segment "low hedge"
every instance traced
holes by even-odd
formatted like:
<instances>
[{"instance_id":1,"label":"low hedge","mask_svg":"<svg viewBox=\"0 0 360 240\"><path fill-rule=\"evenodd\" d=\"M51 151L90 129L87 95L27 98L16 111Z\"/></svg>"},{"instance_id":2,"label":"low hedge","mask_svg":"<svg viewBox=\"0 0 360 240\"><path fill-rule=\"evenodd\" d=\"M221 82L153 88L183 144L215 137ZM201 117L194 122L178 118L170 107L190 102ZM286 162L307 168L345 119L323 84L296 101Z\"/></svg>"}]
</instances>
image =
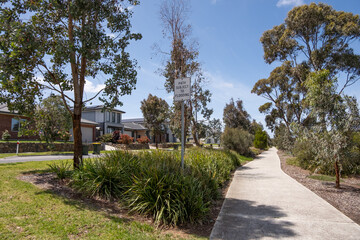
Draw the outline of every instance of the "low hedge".
<instances>
[{"instance_id":1,"label":"low hedge","mask_svg":"<svg viewBox=\"0 0 360 240\"><path fill-rule=\"evenodd\" d=\"M187 150L185 157L185 169L180 168L180 151L171 152L163 151L144 151L135 155L130 153L119 151L113 151L100 158L85 160L82 168L74 172L71 183L74 188L86 194L93 196L98 196L110 199L117 199L128 207L131 211L151 216L157 224L175 225L187 222L201 222L208 213L211 202L219 196L219 190L224 182L230 178L231 171L235 170L243 160L251 160L231 151L196 149Z\"/></svg>"}]
</instances>

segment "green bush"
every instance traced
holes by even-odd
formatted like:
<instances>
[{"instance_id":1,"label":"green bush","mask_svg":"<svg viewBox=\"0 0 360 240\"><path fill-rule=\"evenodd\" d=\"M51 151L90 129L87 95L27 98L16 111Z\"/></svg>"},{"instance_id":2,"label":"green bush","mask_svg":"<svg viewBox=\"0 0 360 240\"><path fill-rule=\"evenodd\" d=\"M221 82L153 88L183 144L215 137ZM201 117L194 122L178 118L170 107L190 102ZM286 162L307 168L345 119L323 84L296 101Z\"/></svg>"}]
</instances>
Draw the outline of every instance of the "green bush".
<instances>
[{"instance_id":1,"label":"green bush","mask_svg":"<svg viewBox=\"0 0 360 240\"><path fill-rule=\"evenodd\" d=\"M11 138L11 136L9 132L7 131L9 130L5 130L2 134L2 140L7 141Z\"/></svg>"},{"instance_id":2,"label":"green bush","mask_svg":"<svg viewBox=\"0 0 360 240\"><path fill-rule=\"evenodd\" d=\"M255 134L254 145L255 148L264 149L266 149L268 146L268 140L266 132L261 130L257 130Z\"/></svg>"},{"instance_id":3,"label":"green bush","mask_svg":"<svg viewBox=\"0 0 360 240\"><path fill-rule=\"evenodd\" d=\"M315 170L315 168L319 166L318 165L315 160L315 153L311 144L310 141L307 141L304 140L300 141L296 141L292 150L293 155L297 158L299 166L304 169Z\"/></svg>"},{"instance_id":4,"label":"green bush","mask_svg":"<svg viewBox=\"0 0 360 240\"><path fill-rule=\"evenodd\" d=\"M99 196L107 198L116 198L124 204L132 211L151 216L157 224L164 224L175 225L187 222L198 222L203 220L209 211L210 203L219 196L219 189L224 182L230 178L231 171L239 166L243 157L234 152L218 150L210 150L194 148L187 150L185 157L185 169L180 168L180 152L154 151L142 151L135 155L120 151L114 151L105 155L104 157L93 160L85 160L83 166L73 174L72 186L78 190L92 196Z\"/></svg>"},{"instance_id":5,"label":"green bush","mask_svg":"<svg viewBox=\"0 0 360 240\"><path fill-rule=\"evenodd\" d=\"M252 147L253 140L253 136L248 132L242 129L238 128L225 128L225 130L221 138L222 145L223 145L225 149L233 150L242 155L249 156L253 155L250 149L251 145Z\"/></svg>"},{"instance_id":6,"label":"green bush","mask_svg":"<svg viewBox=\"0 0 360 240\"><path fill-rule=\"evenodd\" d=\"M112 142L112 135L110 132L109 134L105 134L99 137L100 142L105 143Z\"/></svg>"},{"instance_id":7,"label":"green bush","mask_svg":"<svg viewBox=\"0 0 360 240\"><path fill-rule=\"evenodd\" d=\"M57 163L48 164L49 168L50 168L50 172L52 172L56 174L58 179L63 180L71 176L71 165L70 163L66 161L61 161L63 162Z\"/></svg>"}]
</instances>

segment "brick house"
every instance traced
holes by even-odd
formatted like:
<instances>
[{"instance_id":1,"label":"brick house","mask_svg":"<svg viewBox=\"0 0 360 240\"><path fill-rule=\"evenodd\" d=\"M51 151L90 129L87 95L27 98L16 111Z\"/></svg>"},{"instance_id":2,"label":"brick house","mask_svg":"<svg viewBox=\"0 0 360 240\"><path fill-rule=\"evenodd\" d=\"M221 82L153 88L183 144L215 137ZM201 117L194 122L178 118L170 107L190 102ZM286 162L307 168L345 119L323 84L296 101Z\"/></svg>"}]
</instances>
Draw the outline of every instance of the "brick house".
<instances>
[{"instance_id":1,"label":"brick house","mask_svg":"<svg viewBox=\"0 0 360 240\"><path fill-rule=\"evenodd\" d=\"M35 140L40 138L37 136L24 136L18 137L18 133L21 127L21 121L29 120L29 118L22 116L15 111L11 112L7 107L7 105L2 104L0 107L0 140L2 133L6 130L8 130L11 136L11 139ZM91 142L95 141L96 137L95 135L96 131L96 126L99 125L95 122L84 119L81 119L81 123L82 135L83 142ZM70 131L72 135L72 128ZM70 140L73 140L72 136Z\"/></svg>"},{"instance_id":2,"label":"brick house","mask_svg":"<svg viewBox=\"0 0 360 240\"><path fill-rule=\"evenodd\" d=\"M7 129L11 136L11 139L18 139L18 133L20 129L21 125L21 121L25 121L29 118L19 115L16 111L12 112L7 108L7 105L1 104L0 105L0 138L5 129L6 131ZM36 139L39 137L35 136L24 136L20 138L23 139Z\"/></svg>"}]
</instances>

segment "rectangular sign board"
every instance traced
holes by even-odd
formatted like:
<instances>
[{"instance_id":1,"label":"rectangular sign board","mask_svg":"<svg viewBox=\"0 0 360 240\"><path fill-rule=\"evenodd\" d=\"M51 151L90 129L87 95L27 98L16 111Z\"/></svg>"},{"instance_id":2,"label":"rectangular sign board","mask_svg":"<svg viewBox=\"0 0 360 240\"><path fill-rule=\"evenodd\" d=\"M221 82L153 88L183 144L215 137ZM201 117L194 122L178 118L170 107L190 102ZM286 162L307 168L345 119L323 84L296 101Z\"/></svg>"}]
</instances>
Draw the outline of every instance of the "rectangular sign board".
<instances>
[{"instance_id":1,"label":"rectangular sign board","mask_svg":"<svg viewBox=\"0 0 360 240\"><path fill-rule=\"evenodd\" d=\"M175 79L174 84L174 101L179 101L190 100L191 98L191 82L190 78L182 78L180 79Z\"/></svg>"}]
</instances>

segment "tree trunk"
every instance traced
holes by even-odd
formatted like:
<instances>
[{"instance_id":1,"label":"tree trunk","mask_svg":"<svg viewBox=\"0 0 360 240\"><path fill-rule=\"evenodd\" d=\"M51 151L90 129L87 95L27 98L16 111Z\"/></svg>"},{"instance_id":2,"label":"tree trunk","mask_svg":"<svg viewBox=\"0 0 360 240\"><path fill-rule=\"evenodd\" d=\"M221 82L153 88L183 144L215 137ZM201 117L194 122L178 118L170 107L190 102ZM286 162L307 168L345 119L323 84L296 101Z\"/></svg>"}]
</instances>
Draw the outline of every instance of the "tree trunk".
<instances>
[{"instance_id":1,"label":"tree trunk","mask_svg":"<svg viewBox=\"0 0 360 240\"><path fill-rule=\"evenodd\" d=\"M197 137L197 130L196 123L197 122L193 121L192 133L194 141L196 145L196 146L200 147L200 145L199 141Z\"/></svg>"},{"instance_id":2,"label":"tree trunk","mask_svg":"<svg viewBox=\"0 0 360 240\"><path fill-rule=\"evenodd\" d=\"M156 149L158 149L158 135L159 134L155 135L155 141Z\"/></svg>"},{"instance_id":3,"label":"tree trunk","mask_svg":"<svg viewBox=\"0 0 360 240\"><path fill-rule=\"evenodd\" d=\"M73 161L74 159L73 165L74 169L78 169L82 164L82 142L81 123L81 107L80 110L80 115L78 112L76 115L76 109L74 109L73 120L73 125L74 145L74 156Z\"/></svg>"},{"instance_id":4,"label":"tree trunk","mask_svg":"<svg viewBox=\"0 0 360 240\"><path fill-rule=\"evenodd\" d=\"M338 160L336 160L334 164L335 168L336 178L336 188L340 188L340 171L338 163Z\"/></svg>"}]
</instances>

